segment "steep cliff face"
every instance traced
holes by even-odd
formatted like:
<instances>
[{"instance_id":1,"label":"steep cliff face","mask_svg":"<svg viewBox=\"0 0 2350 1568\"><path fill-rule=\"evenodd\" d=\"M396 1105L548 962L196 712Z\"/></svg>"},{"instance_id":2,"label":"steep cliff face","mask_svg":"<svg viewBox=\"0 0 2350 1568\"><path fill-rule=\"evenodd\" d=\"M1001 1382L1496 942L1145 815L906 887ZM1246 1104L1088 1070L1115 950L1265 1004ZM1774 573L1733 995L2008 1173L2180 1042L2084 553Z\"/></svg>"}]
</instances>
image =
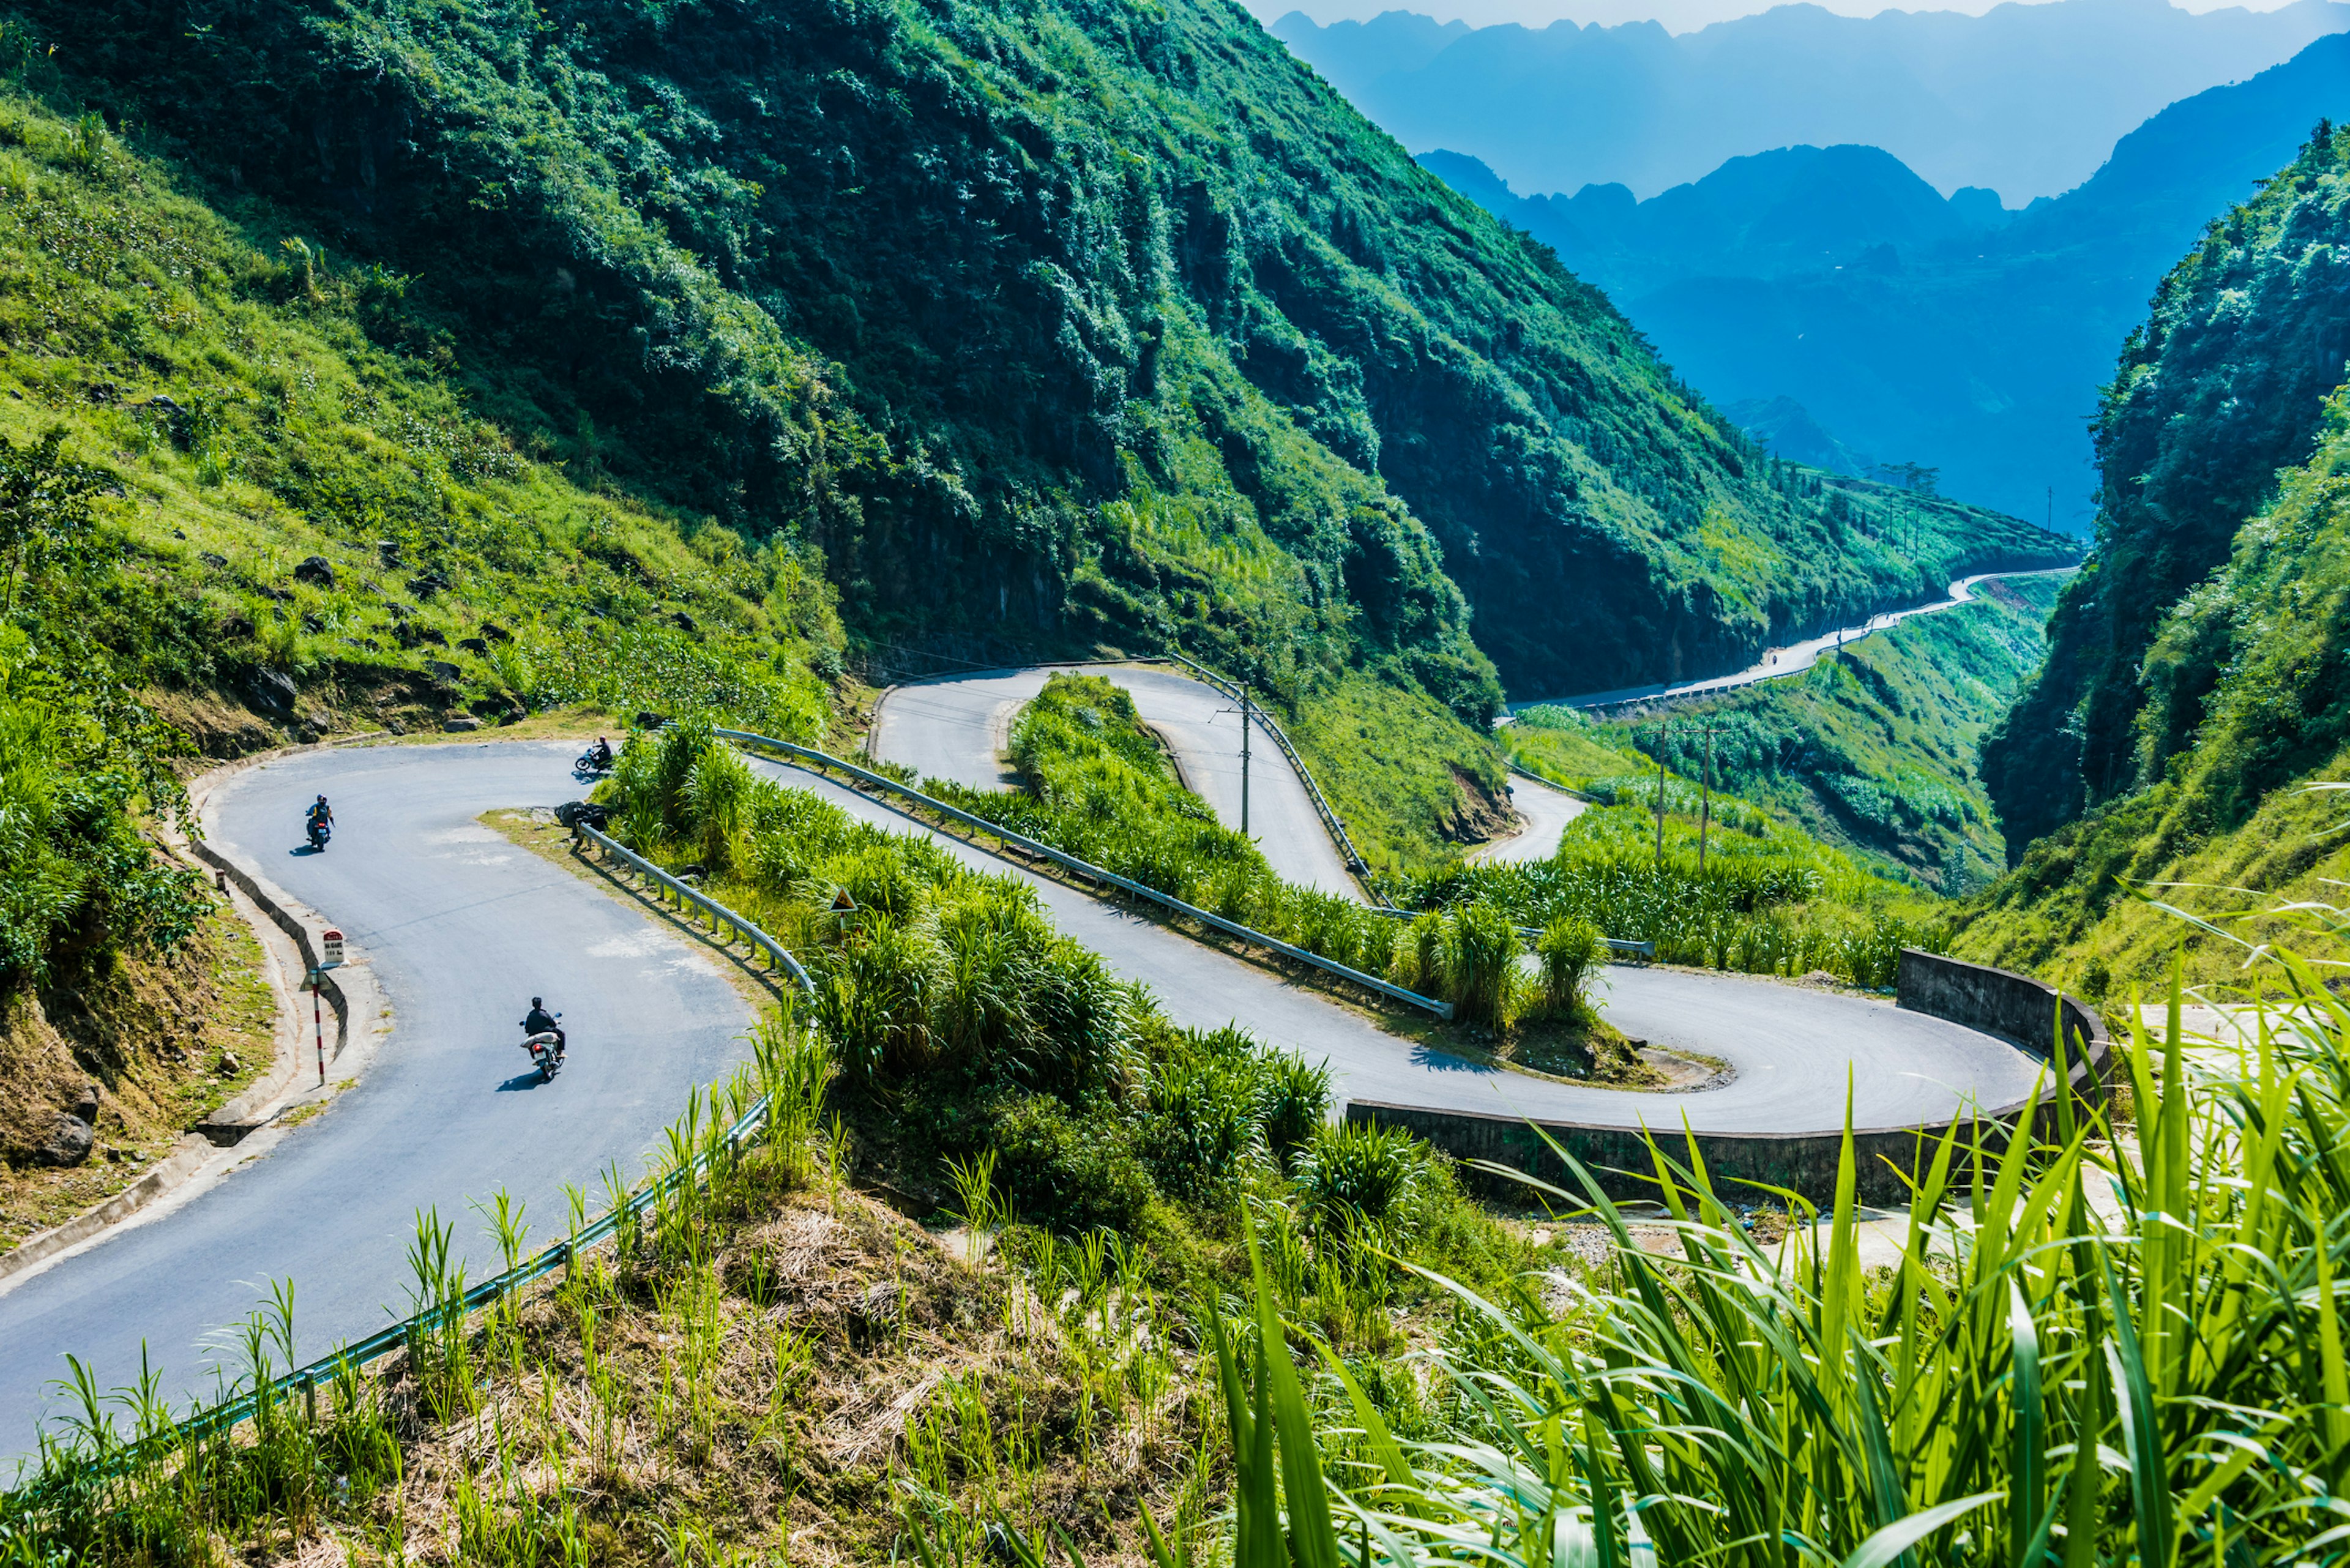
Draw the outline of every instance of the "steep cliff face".
<instances>
[{"instance_id":1,"label":"steep cliff face","mask_svg":"<svg viewBox=\"0 0 2350 1568\"><path fill-rule=\"evenodd\" d=\"M16 53L114 112L166 135L222 195L261 193L330 254L400 274L439 332L385 321L413 352L462 364L483 411L534 456L766 535L819 545L853 627L880 637L961 635L1029 646L1178 640L1282 680L1360 666L1480 719L1500 691L1469 624L1513 688L1563 691L1730 666L1786 632L1919 591L1951 569L2060 554L2022 524L1947 531L1846 516L1675 382L1602 296L1420 169L1226 0L1165 4L825 0L640 5L611 0L257 6L165 0L35 1Z\"/></svg>"},{"instance_id":2,"label":"steep cliff face","mask_svg":"<svg viewBox=\"0 0 2350 1568\"><path fill-rule=\"evenodd\" d=\"M2307 461L2319 434L2325 398L2350 372L2350 134L2324 125L2300 155L2254 198L2211 224L2204 241L2165 278L2145 327L2130 337L2102 404L2096 433L2102 483L2095 555L2057 605L2047 665L1985 747L1983 773L2016 849L2084 812L2162 780L2196 735L2225 664L2231 636L2208 599L2186 597L2227 559L2241 527L2277 490L2279 471ZM2166 651L2149 661L2148 650L2168 618Z\"/></svg>"}]
</instances>

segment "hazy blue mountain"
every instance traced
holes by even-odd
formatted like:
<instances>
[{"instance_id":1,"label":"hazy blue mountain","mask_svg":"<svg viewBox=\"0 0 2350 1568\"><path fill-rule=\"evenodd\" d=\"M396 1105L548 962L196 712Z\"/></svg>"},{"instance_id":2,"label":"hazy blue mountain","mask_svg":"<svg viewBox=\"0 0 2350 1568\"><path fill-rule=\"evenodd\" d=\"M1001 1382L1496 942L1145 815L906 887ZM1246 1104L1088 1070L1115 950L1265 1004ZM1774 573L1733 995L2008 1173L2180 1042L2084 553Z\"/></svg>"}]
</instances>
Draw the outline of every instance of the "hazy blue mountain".
<instances>
[{"instance_id":1,"label":"hazy blue mountain","mask_svg":"<svg viewBox=\"0 0 2350 1568\"><path fill-rule=\"evenodd\" d=\"M2169 103L2281 63L2318 37L2350 29L2350 3L2301 0L2267 13L2231 8L2194 15L2158 0L2052 0L2052 4L2001 5L1984 16L1889 10L1866 19L1840 16L1811 5L1784 5L1675 37L1659 25L1440 27L1427 16L1399 11L1323 28L1299 12L1280 18L1272 30L1408 148L1447 147L1480 159L1520 191L1578 191L1587 184L1621 183L1644 195L1695 180L1731 158L1786 145L1863 144L1885 149L1940 192L1975 185L2000 192L2013 206L2079 184L2117 138Z\"/></svg>"},{"instance_id":2,"label":"hazy blue mountain","mask_svg":"<svg viewBox=\"0 0 2350 1568\"><path fill-rule=\"evenodd\" d=\"M1789 147L1731 160L1704 178L1639 202L1624 184L1588 185L1574 196L1518 197L1482 161L1445 149L1424 154L1419 161L1458 190L1556 249L1574 271L1614 294L1648 291L1680 277L1732 275L1773 276L1858 259L1872 248L1889 244L1909 251L1974 244L2015 218L1990 191L1970 187L1947 199L1891 154L1869 146Z\"/></svg>"},{"instance_id":3,"label":"hazy blue mountain","mask_svg":"<svg viewBox=\"0 0 2350 1568\"><path fill-rule=\"evenodd\" d=\"M1789 397L1745 400L1722 406L1722 412L1778 457L1830 472L1866 478L1875 465L1869 458L1854 451L1821 425L1804 406Z\"/></svg>"},{"instance_id":4,"label":"hazy blue mountain","mask_svg":"<svg viewBox=\"0 0 2350 1568\"><path fill-rule=\"evenodd\" d=\"M1977 191L1944 200L1887 154L1869 148L1793 148L1732 161L1704 179L1636 203L1622 186L1587 188L1574 196L1519 198L1490 170L1455 153L1430 153L1421 161L1461 191L1554 247L1568 267L1602 286L1680 374L1723 407L1789 398L1845 443L1878 460L1938 466L1945 493L2061 527L2085 528L2095 483L2085 421L2155 286L2205 225L2290 160L2319 118L2350 119L2350 35L2334 35L2247 82L2207 91L2168 108L2121 140L2104 166L2075 190L2011 214Z\"/></svg>"}]
</instances>

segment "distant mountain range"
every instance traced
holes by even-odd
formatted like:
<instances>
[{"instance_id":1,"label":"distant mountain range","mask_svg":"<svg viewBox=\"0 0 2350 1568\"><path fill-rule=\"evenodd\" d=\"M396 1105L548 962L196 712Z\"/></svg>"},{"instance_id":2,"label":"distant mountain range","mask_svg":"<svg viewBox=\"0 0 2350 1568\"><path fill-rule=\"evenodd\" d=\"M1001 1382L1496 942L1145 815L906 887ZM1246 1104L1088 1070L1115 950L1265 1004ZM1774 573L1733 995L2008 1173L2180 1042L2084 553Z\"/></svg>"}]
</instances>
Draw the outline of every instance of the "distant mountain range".
<instances>
[{"instance_id":1,"label":"distant mountain range","mask_svg":"<svg viewBox=\"0 0 2350 1568\"><path fill-rule=\"evenodd\" d=\"M2085 421L2155 286L2206 225L2291 158L2320 118L2350 119L2350 35L2333 35L2245 83L2209 90L2167 109L2119 141L2102 169L2074 191L2012 213L1979 190L1946 197L1886 151L1863 146L1795 147L1731 160L1703 179L1639 202L1623 186L1588 187L1573 196L1520 197L1478 160L1440 151L1421 160L1457 189L1555 249L1568 268L1603 287L1679 373L1783 455L1849 472L1870 461L1915 462L1939 469L1943 493L2076 532L2087 525L2093 481Z\"/></svg>"},{"instance_id":2,"label":"distant mountain range","mask_svg":"<svg viewBox=\"0 0 2350 1568\"><path fill-rule=\"evenodd\" d=\"M1481 160L1518 190L1575 192L1586 184L1619 183L1644 196L1700 178L1731 158L1794 144L1882 147L1942 192L1971 185L1997 191L2012 206L2077 185L2118 138L2169 103L2282 62L2319 37L2350 29L2350 3L2299 0L2275 10L2189 13L2159 0L2051 0L2051 4L2002 5L1983 16L1889 10L1862 20L1806 5L1784 5L1677 36L1657 24L1472 27L1402 11L1322 27L1300 11L1283 16L1271 30L1409 149L1451 148Z\"/></svg>"}]
</instances>

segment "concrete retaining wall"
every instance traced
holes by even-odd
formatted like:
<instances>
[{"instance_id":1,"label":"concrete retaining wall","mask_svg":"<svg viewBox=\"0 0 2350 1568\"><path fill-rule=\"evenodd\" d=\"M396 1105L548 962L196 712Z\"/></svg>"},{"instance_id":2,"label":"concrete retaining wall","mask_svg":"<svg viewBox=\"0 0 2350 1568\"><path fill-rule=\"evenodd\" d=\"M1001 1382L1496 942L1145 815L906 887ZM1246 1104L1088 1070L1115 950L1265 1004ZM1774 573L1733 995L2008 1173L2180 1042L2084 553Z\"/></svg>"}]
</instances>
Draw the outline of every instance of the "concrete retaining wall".
<instances>
[{"instance_id":1,"label":"concrete retaining wall","mask_svg":"<svg viewBox=\"0 0 2350 1568\"><path fill-rule=\"evenodd\" d=\"M2101 1017L2084 1002L2029 976L1906 948L1901 954L1897 982L1898 1006L1954 1022L2004 1040L2043 1062L2054 1063L2061 1019L2064 1051L2074 1093L2097 1106L2105 1104L2110 1043Z\"/></svg>"},{"instance_id":2,"label":"concrete retaining wall","mask_svg":"<svg viewBox=\"0 0 2350 1568\"><path fill-rule=\"evenodd\" d=\"M1637 1127L1545 1122L1536 1127L1519 1117L1357 1100L1346 1107L1348 1122L1405 1128L1464 1163L1484 1161L1525 1173L1583 1200L1584 1190L1550 1143L1584 1165L1613 1198L1654 1198L1655 1160L1645 1134ZM2026 977L1907 949L1903 953L1897 992L1898 1004L1991 1033L2045 1061L2051 1056L2060 1002L2057 992ZM1692 1138L1677 1129L1655 1128L1658 1147L1685 1168L1700 1161L1721 1193L1731 1200L1766 1199L1760 1187L1784 1188L1822 1205L1833 1199L1843 1137L1841 1127L1779 1134L1698 1134ZM1909 1180L1923 1177L1951 1123L1930 1126L1856 1129L1856 1189L1864 1203L1890 1204L1907 1200ZM2109 1046L2097 1014L2080 1003L2062 1000L2074 1094L2102 1103ZM1979 1139L1987 1154L1998 1154L2032 1106L2021 1102L1960 1123L1958 1143L1969 1152ZM1502 1194L1531 1199L1535 1191L1503 1179L1472 1175L1471 1181ZM1971 1152L1953 1159L1954 1176L1971 1167Z\"/></svg>"}]
</instances>

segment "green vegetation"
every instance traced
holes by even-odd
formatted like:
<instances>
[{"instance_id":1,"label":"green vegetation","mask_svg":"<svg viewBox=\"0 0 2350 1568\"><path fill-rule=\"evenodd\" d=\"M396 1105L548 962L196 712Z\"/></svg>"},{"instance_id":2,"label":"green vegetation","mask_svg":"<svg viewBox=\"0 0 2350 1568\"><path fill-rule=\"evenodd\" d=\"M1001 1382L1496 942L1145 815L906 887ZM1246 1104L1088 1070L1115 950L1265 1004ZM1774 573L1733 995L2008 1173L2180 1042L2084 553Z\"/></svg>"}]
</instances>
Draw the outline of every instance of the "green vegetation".
<instances>
[{"instance_id":1,"label":"green vegetation","mask_svg":"<svg viewBox=\"0 0 2350 1568\"><path fill-rule=\"evenodd\" d=\"M182 22L136 5L29 0L22 69L167 137L225 203L258 197L307 241L411 278L428 323L403 341L447 351L514 444L741 531L818 546L858 628L1070 646L1184 644L1278 689L1308 673L1366 670L1479 721L1500 691L1468 632L1468 610L1513 686L1577 689L1653 673L1671 620L1680 658L1731 663L1795 625L1906 597L1967 559L2063 547L2015 521L1898 538L1873 535L1800 475L1783 472L1661 367L1600 296L1426 171L1245 17L1196 0L1144 16L1090 5L677 5L654 16L615 0L567 0L545 11L492 0L301 16L265 9L212 23L192 50Z\"/></svg>"},{"instance_id":2,"label":"green vegetation","mask_svg":"<svg viewBox=\"0 0 2350 1568\"><path fill-rule=\"evenodd\" d=\"M2332 885L2350 879L2337 794L2299 787L2350 778L2350 712L2343 703L2350 659L2350 392L2329 399L2318 450L2307 463L2282 475L2275 501L2240 532L2232 559L2162 618L2146 660L2141 734L2157 744L2168 715L2158 694L2209 682L2190 746L2168 759L2163 779L2033 843L2014 872L1981 900L1959 944L1967 955L2048 973L2095 997L2120 998L2131 986L2154 983L2182 947L2194 980L2225 981L2241 963L2234 942L2212 929L2180 927L2145 897L2217 920L2267 903L2330 902Z\"/></svg>"},{"instance_id":3,"label":"green vegetation","mask_svg":"<svg viewBox=\"0 0 2350 1568\"><path fill-rule=\"evenodd\" d=\"M1323 1349L1329 1377L1300 1378L1316 1345L1261 1276L1252 1319L1211 1325L1233 1479L1232 1562L1420 1568L1458 1562L1463 1542L1498 1564L1684 1563L1883 1564L2324 1562L2342 1513L2336 1479L2350 1428L2342 1315L2330 1299L2350 1258L2336 1147L2350 1124L2350 1013L2305 966L2290 965L2295 1028L2273 1015L2245 1047L2167 1035L2131 1042L2123 1055L2140 1116L2137 1142L2108 1141L2103 1118L2072 1106L2003 1152L1945 1143L1911 1209L1890 1271L1864 1265L1850 1143L1826 1222L1768 1249L1669 1138L1652 1147L1673 1221L1661 1256L1578 1166L1584 1190L1554 1193L1606 1225L1610 1264L1554 1301L1492 1301L1457 1287L1464 1327L1428 1397L1399 1400Z\"/></svg>"},{"instance_id":4,"label":"green vegetation","mask_svg":"<svg viewBox=\"0 0 2350 1568\"><path fill-rule=\"evenodd\" d=\"M760 779L701 722L681 721L629 742L606 790L615 832L642 854L702 867L716 895L800 953L816 981L814 1015L878 1137L881 1127L911 1182L947 1161L989 1160L1021 1219L1067 1236L1106 1228L1150 1241L1179 1262L1244 1182L1246 1149L1261 1145L1275 1173L1315 1140L1330 1096L1326 1075L1292 1056L1263 1052L1234 1030L1202 1035L1170 1028L1145 995L1114 980L1095 955L1056 934L1023 881L972 872L930 840L861 825L816 795ZM1123 728L1102 723L1101 752L1055 771L1072 818L1129 797L1140 770L1107 760L1135 730L1129 704ZM1015 749L1036 754L1040 733L1065 725L1091 736L1083 714L1125 694L1096 678L1066 678ZM844 891L857 913L834 912ZM1199 1207L1179 1210L1167 1193Z\"/></svg>"},{"instance_id":5,"label":"green vegetation","mask_svg":"<svg viewBox=\"0 0 2350 1568\"><path fill-rule=\"evenodd\" d=\"M805 554L588 489L516 452L430 361L373 345L366 329L407 320L396 278L260 244L172 190L167 171L126 151L94 119L71 122L10 97L0 100L0 556L7 573L0 629L0 987L38 980L57 962L174 939L188 929L187 873L155 860L133 824L177 806L172 764L201 742L219 753L271 742L256 711L294 733L501 719L577 701L621 711L696 701L806 738L823 733L828 693L807 670L837 657L841 636L817 566Z\"/></svg>"},{"instance_id":6,"label":"green vegetation","mask_svg":"<svg viewBox=\"0 0 2350 1568\"><path fill-rule=\"evenodd\" d=\"M1660 750L1671 768L1685 776L1699 776L1711 744L1715 784L1771 806L1816 836L1856 852L1866 862L1954 898L1990 882L2005 868L2004 844L1977 772L1978 742L2036 670L2046 648L2043 628L2061 582L2051 576L2022 576L1983 583L1973 603L1905 620L1827 656L1799 675L1745 687L1718 698L1676 703L1659 718L1639 719L1596 726L1595 740L1654 759ZM1541 746L1553 732L1513 725L1504 732L1506 744Z\"/></svg>"},{"instance_id":7,"label":"green vegetation","mask_svg":"<svg viewBox=\"0 0 2350 1568\"><path fill-rule=\"evenodd\" d=\"M2017 857L2027 844L2092 809L2160 783L2194 746L2234 635L2225 607L2203 603L2205 578L2227 562L2241 527L2275 496L2278 472L2305 462L2319 437L2324 398L2345 379L2341 256L2350 237L2350 130L2323 123L2298 156L2251 198L2210 223L2204 239L2163 281L2145 326L2130 335L2101 407L2095 434L2102 484L2095 556L2058 601L2045 667L1983 749L1982 771ZM2191 606L2213 610L2200 640L2174 627L2158 654L2154 646L2175 613Z\"/></svg>"},{"instance_id":8,"label":"green vegetation","mask_svg":"<svg viewBox=\"0 0 2350 1568\"><path fill-rule=\"evenodd\" d=\"M1891 987L1901 947L1944 948L1949 911L1940 900L1873 875L1843 852L1773 822L1766 812L1716 794L1702 869L1699 863L1700 800L1696 787L1677 780L1669 791L1662 853L1659 855L1653 772L1644 788L1627 781L1617 804L1586 810L1568 826L1551 861L1457 867L1411 883L1404 901L1416 908L1492 907L1520 926L1545 927L1563 919L1586 923L1611 939L1654 941L1659 961L1745 972L1798 977L1818 971L1873 990Z\"/></svg>"},{"instance_id":9,"label":"green vegetation","mask_svg":"<svg viewBox=\"0 0 2350 1568\"><path fill-rule=\"evenodd\" d=\"M1902 945L1943 950L1950 910L1939 898L1890 880L1846 851L1784 821L1778 812L1679 772L1660 776L1654 762L1617 743L1639 739L1635 726L1596 723L1575 710L1539 706L1522 711L1503 733L1513 762L1595 802L1565 829L1557 855L1545 863L1464 867L1420 881L1409 900L1420 906L1491 899L1523 924L1542 925L1565 919L1589 923L1612 939L1655 941L1659 960L1749 972L1798 976L1820 971L1870 989L1890 987ZM1661 836L1657 815L1660 786L1665 812Z\"/></svg>"}]
</instances>

